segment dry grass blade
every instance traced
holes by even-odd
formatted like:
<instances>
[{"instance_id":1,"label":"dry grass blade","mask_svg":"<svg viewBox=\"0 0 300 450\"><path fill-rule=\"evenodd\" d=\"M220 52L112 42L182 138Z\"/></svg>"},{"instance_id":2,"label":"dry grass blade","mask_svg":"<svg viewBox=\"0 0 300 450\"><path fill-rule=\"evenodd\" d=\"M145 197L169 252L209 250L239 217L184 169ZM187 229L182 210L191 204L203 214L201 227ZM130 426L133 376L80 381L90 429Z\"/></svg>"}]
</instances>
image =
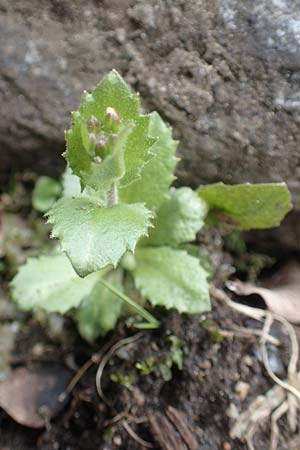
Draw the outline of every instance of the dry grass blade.
<instances>
[{"instance_id":1,"label":"dry grass blade","mask_svg":"<svg viewBox=\"0 0 300 450\"><path fill-rule=\"evenodd\" d=\"M108 400L105 396L102 389L102 378L103 372L107 364L111 358L117 350L123 347L131 344L141 338L143 334L144 333L140 332L133 336L126 338L123 339L114 344L102 358L97 371L96 376L96 388L99 396L106 404L110 406L110 402Z\"/></svg>"},{"instance_id":2,"label":"dry grass blade","mask_svg":"<svg viewBox=\"0 0 300 450\"><path fill-rule=\"evenodd\" d=\"M231 281L227 283L229 289L239 295L244 296L248 296L253 294L257 294L262 297L270 311L285 318L292 323L300 323L300 264L296 261L292 261L287 264L274 276L264 283L262 287L254 284L240 281Z\"/></svg>"}]
</instances>

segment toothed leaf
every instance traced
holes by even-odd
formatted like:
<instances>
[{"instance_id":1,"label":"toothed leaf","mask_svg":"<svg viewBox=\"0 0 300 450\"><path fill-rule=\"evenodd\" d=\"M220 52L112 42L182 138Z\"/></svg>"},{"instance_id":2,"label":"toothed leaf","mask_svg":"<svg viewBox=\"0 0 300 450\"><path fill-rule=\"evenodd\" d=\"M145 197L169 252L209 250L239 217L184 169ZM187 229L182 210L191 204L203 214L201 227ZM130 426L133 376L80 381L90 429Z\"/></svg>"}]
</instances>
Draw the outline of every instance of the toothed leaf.
<instances>
[{"instance_id":1,"label":"toothed leaf","mask_svg":"<svg viewBox=\"0 0 300 450\"><path fill-rule=\"evenodd\" d=\"M146 298L154 305L164 306L168 309L175 308L181 313L201 313L210 309L210 304L207 279L207 273L200 265L198 259L188 255L186 251L174 249L167 247L160 247L154 248L149 247L145 248L139 248L136 252L137 267L133 272L136 287L141 291L142 295Z\"/></svg>"},{"instance_id":2,"label":"toothed leaf","mask_svg":"<svg viewBox=\"0 0 300 450\"><path fill-rule=\"evenodd\" d=\"M172 137L172 130L165 125L158 113L154 112L150 116L149 134L157 139L156 143L151 148L152 158L144 167L141 174L141 178L129 186L120 190L120 198L124 201L131 203L141 202L145 202L147 207L151 209L157 208L163 200L164 195L175 178L173 174L178 160L175 156L177 146L177 142Z\"/></svg>"},{"instance_id":3,"label":"toothed leaf","mask_svg":"<svg viewBox=\"0 0 300 450\"><path fill-rule=\"evenodd\" d=\"M47 256L41 256L37 258L29 258L25 265L21 266L18 273L14 278L11 284L12 290L12 297L23 310L42 309L48 312L55 312L64 313L73 307L77 307L83 298L89 294L102 275L100 272L94 273L84 278L80 278L74 270L67 256L63 254L56 254Z\"/></svg>"},{"instance_id":4,"label":"toothed leaf","mask_svg":"<svg viewBox=\"0 0 300 450\"><path fill-rule=\"evenodd\" d=\"M149 135L149 126L150 116L139 115L139 98L137 94L133 94L119 74L114 69L105 77L91 94L84 93L79 111L72 114L72 125L70 130L66 132L67 148L65 156L74 174L80 177L83 186L89 186L98 191L107 192L113 183L119 181L123 186L128 185L139 177L144 165L151 157L150 147L157 141ZM106 119L107 108L113 108L120 117L120 129L116 132L111 130ZM95 118L99 124L91 139L88 129L88 123L91 118ZM100 139L104 148L96 146Z\"/></svg>"},{"instance_id":5,"label":"toothed leaf","mask_svg":"<svg viewBox=\"0 0 300 450\"><path fill-rule=\"evenodd\" d=\"M85 276L90 273L101 269L109 265L116 266L122 256L127 250L134 251L136 244L140 237L146 235L150 224L151 212L142 204L119 204L109 208L101 207L96 200L89 198L61 198L48 213L48 221L54 225L52 236L60 239L61 247L68 255L77 273L81 276Z\"/></svg>"},{"instance_id":6,"label":"toothed leaf","mask_svg":"<svg viewBox=\"0 0 300 450\"><path fill-rule=\"evenodd\" d=\"M158 210L154 223L154 227L150 232L149 238L142 241L146 245L168 245L173 246L181 243L193 241L197 233L204 224L204 219L207 213L207 207L205 201L199 198L198 194L188 187L184 187L178 189L172 188L166 195Z\"/></svg>"},{"instance_id":7,"label":"toothed leaf","mask_svg":"<svg viewBox=\"0 0 300 450\"><path fill-rule=\"evenodd\" d=\"M78 176L72 173L72 171L69 166L67 166L64 173L62 178L63 190L63 196L66 197L75 197L80 196L81 192L81 189L80 180Z\"/></svg>"}]
</instances>

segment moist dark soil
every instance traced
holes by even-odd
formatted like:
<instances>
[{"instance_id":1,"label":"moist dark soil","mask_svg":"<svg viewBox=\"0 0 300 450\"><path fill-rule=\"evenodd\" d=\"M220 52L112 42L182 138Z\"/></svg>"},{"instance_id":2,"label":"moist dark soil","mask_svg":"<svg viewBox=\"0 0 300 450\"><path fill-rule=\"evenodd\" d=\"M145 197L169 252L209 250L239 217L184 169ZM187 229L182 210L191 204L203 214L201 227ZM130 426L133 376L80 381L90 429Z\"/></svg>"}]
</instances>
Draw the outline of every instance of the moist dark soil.
<instances>
[{"instance_id":1,"label":"moist dark soil","mask_svg":"<svg viewBox=\"0 0 300 450\"><path fill-rule=\"evenodd\" d=\"M2 411L0 415L1 425L0 448L4 450L48 450L52 449L85 450L134 450L146 448L140 438L157 450L171 448L164 445L161 440L172 434L178 439L178 449L195 450L180 443L181 436L169 420L170 429L164 429L165 415L171 405L181 414L183 424L192 433L200 450L243 450L247 448L246 444L230 438L229 433L232 422L230 405L235 404L237 411L244 410L255 397L269 389L272 385L257 357L257 337L242 337L234 334L237 327L249 325L248 320L214 301L212 312L204 316L188 316L156 310L156 316L161 315L163 326L157 331L136 331L121 324L115 332L91 345L80 339L72 323L67 324L67 333L62 342L51 340L47 334L47 328L28 318L19 334L12 362L14 367L41 364L60 363L72 369L74 377L86 362L93 358L95 362L82 376L70 394L68 403L58 417L50 421L43 430L34 430L18 425ZM159 368L170 354L170 336L175 336L181 340L184 357L182 371L173 364L170 381L164 380ZM103 398L98 395L95 382L101 352L112 347L116 343L132 335L132 343L123 346L111 356L103 372L102 380ZM255 438L256 449L268 449L269 430L266 426ZM239 380L250 384L250 390L245 400L241 401L234 388ZM150 361L152 356L152 373L144 374L135 367L137 362ZM161 425L161 436L157 436L153 427L155 420ZM221 337L220 330L233 330L232 336ZM34 355L37 342L44 350L40 356Z\"/></svg>"}]
</instances>

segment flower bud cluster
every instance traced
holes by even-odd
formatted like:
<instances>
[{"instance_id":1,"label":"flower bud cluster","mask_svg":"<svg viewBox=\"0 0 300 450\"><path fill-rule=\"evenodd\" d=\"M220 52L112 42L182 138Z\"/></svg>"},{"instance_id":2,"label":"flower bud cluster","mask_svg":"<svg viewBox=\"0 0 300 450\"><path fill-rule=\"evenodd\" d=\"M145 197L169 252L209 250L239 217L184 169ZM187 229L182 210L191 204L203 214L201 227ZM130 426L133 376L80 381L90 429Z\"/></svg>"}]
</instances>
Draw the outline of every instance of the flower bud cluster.
<instances>
[{"instance_id":1,"label":"flower bud cluster","mask_svg":"<svg viewBox=\"0 0 300 450\"><path fill-rule=\"evenodd\" d=\"M111 107L108 107L102 124L95 116L91 116L86 125L87 126L89 145L89 152L93 158L95 163L101 163L104 158L110 153L112 146L114 140L118 138L118 132L121 126L121 120L119 115L117 111Z\"/></svg>"}]
</instances>

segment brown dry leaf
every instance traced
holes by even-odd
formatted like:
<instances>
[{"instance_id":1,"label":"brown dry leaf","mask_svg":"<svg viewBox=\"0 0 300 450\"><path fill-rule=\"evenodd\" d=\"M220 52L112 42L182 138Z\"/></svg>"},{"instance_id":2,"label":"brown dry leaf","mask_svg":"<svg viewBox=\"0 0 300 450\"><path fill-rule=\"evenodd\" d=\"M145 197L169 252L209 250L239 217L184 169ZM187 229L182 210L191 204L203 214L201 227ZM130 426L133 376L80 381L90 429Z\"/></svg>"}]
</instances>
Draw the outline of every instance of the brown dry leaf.
<instances>
[{"instance_id":1,"label":"brown dry leaf","mask_svg":"<svg viewBox=\"0 0 300 450\"><path fill-rule=\"evenodd\" d=\"M31 370L25 367L16 369L9 378L0 383L0 407L17 422L22 425L33 428L41 428L45 426L48 420L52 418L60 412L66 402L59 402L59 395L64 392L71 378L71 372L63 366L56 364L44 364Z\"/></svg>"},{"instance_id":2,"label":"brown dry leaf","mask_svg":"<svg viewBox=\"0 0 300 450\"><path fill-rule=\"evenodd\" d=\"M230 290L238 295L247 296L254 294L261 296L269 310L282 316L292 323L300 323L300 264L296 261L291 261L284 266L275 276L271 278L260 287L253 284L240 281L231 281L227 283L227 286Z\"/></svg>"}]
</instances>

